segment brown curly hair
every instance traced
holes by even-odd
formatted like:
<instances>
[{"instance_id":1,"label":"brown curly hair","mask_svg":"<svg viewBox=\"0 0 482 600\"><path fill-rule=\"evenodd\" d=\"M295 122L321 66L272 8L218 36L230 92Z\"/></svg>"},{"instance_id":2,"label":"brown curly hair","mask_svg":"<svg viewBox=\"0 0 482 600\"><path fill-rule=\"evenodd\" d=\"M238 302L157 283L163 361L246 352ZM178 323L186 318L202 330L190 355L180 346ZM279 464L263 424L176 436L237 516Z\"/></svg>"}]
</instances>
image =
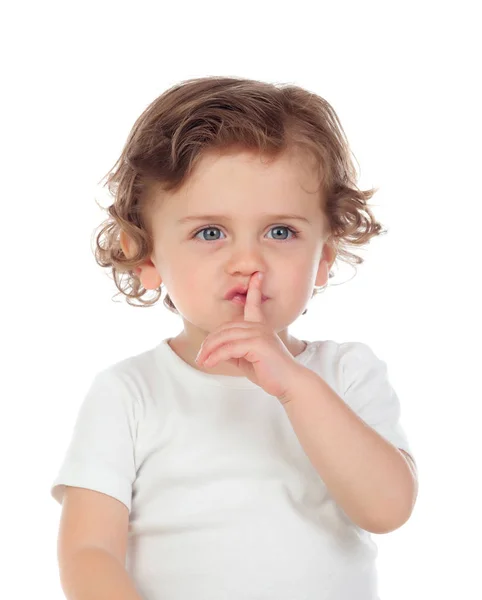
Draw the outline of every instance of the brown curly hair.
<instances>
[{"instance_id":1,"label":"brown curly hair","mask_svg":"<svg viewBox=\"0 0 482 600\"><path fill-rule=\"evenodd\" d=\"M151 300L143 298L147 292L137 274L137 268L151 255L153 248L153 234L148 215L149 204L148 191L151 184L159 184L166 192L176 192L185 183L206 150L255 150L273 159L290 149L299 148L308 152L315 160L319 170L321 182L320 202L324 202L324 211L331 245L340 259L352 265L363 263L364 259L348 251L348 245L362 246L373 237L387 232L375 219L366 203L379 188L362 191L356 185L357 177L345 133L333 108L325 99L300 87L289 84L272 84L255 80L227 77L206 77L186 80L170 88L153 101L136 120L118 160L102 181L107 177L106 185L114 201L106 210L109 214L96 236L95 259L100 266L110 268L119 294L124 294L130 306L154 306L161 294L162 283ZM137 252L127 258L120 245L121 230L129 237ZM167 293L163 303L172 313L179 314ZM327 287L313 290L312 297Z\"/></svg>"}]
</instances>

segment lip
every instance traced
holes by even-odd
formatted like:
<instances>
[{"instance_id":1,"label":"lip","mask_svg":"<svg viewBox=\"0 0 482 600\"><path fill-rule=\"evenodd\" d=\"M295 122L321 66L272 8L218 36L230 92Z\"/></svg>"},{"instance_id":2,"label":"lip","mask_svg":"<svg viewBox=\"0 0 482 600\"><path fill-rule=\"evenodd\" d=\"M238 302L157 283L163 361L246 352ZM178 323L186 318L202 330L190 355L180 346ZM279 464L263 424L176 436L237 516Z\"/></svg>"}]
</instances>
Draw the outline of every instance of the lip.
<instances>
[{"instance_id":1,"label":"lip","mask_svg":"<svg viewBox=\"0 0 482 600\"><path fill-rule=\"evenodd\" d=\"M237 294L230 300L229 301L236 304L238 304L245 305L247 296L245 295L241 295ZM262 296L261 303L263 303L269 299L268 297Z\"/></svg>"},{"instance_id":2,"label":"lip","mask_svg":"<svg viewBox=\"0 0 482 600\"><path fill-rule=\"evenodd\" d=\"M229 300L233 300L233 298L237 295L246 295L247 293L247 289L249 289L245 286L239 285L232 288L225 294L224 299ZM263 295L262 296L262 302L270 298Z\"/></svg>"}]
</instances>

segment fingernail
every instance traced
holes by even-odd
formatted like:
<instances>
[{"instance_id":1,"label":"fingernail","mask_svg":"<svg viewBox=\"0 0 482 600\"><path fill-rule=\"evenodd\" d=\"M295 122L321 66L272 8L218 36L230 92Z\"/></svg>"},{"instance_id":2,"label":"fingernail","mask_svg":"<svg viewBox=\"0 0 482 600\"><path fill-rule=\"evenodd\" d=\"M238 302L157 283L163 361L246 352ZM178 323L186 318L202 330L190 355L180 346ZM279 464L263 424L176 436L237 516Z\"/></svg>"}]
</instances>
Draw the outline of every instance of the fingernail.
<instances>
[{"instance_id":1,"label":"fingernail","mask_svg":"<svg viewBox=\"0 0 482 600\"><path fill-rule=\"evenodd\" d=\"M258 279L261 281L262 280L264 275L262 274L264 273L258 272Z\"/></svg>"}]
</instances>

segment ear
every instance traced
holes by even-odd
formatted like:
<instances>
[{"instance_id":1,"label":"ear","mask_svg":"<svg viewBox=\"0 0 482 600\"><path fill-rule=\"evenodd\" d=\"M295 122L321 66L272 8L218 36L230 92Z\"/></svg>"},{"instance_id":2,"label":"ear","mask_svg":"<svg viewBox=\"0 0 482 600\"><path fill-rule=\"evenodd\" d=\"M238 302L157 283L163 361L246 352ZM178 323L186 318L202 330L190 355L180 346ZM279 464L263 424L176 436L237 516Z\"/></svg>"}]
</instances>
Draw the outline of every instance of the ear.
<instances>
[{"instance_id":1,"label":"ear","mask_svg":"<svg viewBox=\"0 0 482 600\"><path fill-rule=\"evenodd\" d=\"M148 259L133 270L140 280L145 289L158 289L162 282L162 280L152 260ZM119 238L122 251L127 258L134 256L134 247L135 245L132 239L127 235L125 231L121 230Z\"/></svg>"},{"instance_id":2,"label":"ear","mask_svg":"<svg viewBox=\"0 0 482 600\"><path fill-rule=\"evenodd\" d=\"M129 238L124 230L120 231L119 239L121 248L125 256L128 258L132 256L131 251L131 244L132 240Z\"/></svg>"},{"instance_id":3,"label":"ear","mask_svg":"<svg viewBox=\"0 0 482 600\"><path fill-rule=\"evenodd\" d=\"M329 277L329 273L332 266L336 257L336 251L329 243L325 243L323 249L319 264L317 273L315 281L315 285L319 286L323 286L327 284Z\"/></svg>"}]
</instances>

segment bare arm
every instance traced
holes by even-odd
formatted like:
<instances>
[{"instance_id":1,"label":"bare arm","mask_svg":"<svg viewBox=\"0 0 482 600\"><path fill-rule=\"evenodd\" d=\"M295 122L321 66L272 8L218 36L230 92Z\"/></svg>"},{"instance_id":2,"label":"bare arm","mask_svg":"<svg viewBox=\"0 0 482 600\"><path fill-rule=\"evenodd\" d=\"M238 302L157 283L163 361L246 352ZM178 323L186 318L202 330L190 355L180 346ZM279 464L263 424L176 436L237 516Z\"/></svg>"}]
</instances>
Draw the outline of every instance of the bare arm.
<instances>
[{"instance_id":1,"label":"bare arm","mask_svg":"<svg viewBox=\"0 0 482 600\"><path fill-rule=\"evenodd\" d=\"M279 398L283 405L301 445L330 492L349 518L362 528L373 533L386 533L397 529L409 519L413 509L418 491L417 475L404 454L365 423L319 375L302 366L298 389L287 397Z\"/></svg>"},{"instance_id":2,"label":"bare arm","mask_svg":"<svg viewBox=\"0 0 482 600\"><path fill-rule=\"evenodd\" d=\"M67 600L142 600L127 572L121 563L112 555L100 548L91 547L80 550L60 569L61 585Z\"/></svg>"}]
</instances>

